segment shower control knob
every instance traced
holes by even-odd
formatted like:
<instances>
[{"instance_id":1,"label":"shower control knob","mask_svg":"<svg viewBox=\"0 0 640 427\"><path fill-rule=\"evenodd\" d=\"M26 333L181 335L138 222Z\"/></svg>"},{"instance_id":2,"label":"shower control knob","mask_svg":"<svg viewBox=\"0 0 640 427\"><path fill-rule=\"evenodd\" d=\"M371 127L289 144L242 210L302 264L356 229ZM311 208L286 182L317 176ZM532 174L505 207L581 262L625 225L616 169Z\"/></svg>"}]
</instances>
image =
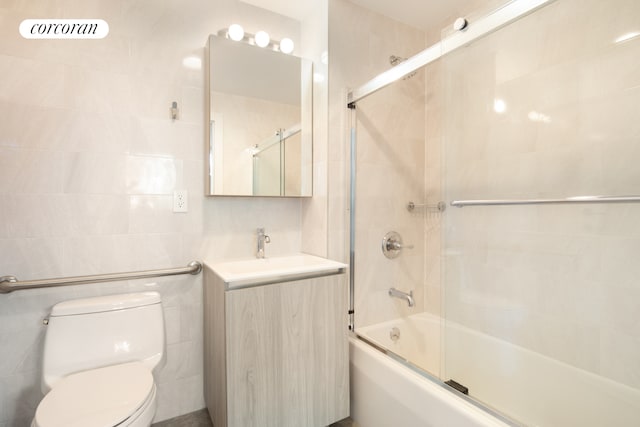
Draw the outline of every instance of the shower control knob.
<instances>
[{"instance_id":1,"label":"shower control knob","mask_svg":"<svg viewBox=\"0 0 640 427\"><path fill-rule=\"evenodd\" d=\"M404 245L401 236L396 231L391 231L384 236L382 240L382 251L385 256L390 259L393 259L397 257L402 249L412 249L414 245Z\"/></svg>"}]
</instances>

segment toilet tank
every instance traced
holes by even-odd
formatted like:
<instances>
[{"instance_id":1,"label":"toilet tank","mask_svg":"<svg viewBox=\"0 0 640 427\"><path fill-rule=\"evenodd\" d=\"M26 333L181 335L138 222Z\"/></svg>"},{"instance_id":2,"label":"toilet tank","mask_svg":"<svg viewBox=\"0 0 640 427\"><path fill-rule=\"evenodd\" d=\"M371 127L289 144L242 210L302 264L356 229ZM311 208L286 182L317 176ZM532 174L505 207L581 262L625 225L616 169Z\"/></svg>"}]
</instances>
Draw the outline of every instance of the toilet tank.
<instances>
[{"instance_id":1,"label":"toilet tank","mask_svg":"<svg viewBox=\"0 0 640 427\"><path fill-rule=\"evenodd\" d=\"M160 295L156 292L137 293L65 301L57 304L52 308L46 332L44 346L42 388L45 393L61 378L69 374L105 366L133 361L140 361L152 371L164 362L165 346L165 335L164 320Z\"/></svg>"}]
</instances>

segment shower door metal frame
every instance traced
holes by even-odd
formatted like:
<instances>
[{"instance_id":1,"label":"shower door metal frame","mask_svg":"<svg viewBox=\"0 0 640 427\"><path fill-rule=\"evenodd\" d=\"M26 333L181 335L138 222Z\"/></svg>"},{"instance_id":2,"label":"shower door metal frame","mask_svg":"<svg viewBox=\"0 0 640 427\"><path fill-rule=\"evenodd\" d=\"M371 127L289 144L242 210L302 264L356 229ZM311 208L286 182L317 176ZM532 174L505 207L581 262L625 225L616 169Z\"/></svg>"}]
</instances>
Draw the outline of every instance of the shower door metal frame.
<instances>
[{"instance_id":1,"label":"shower door metal frame","mask_svg":"<svg viewBox=\"0 0 640 427\"><path fill-rule=\"evenodd\" d=\"M356 136L357 138L356 127L357 112L354 102L348 105L349 110L350 136L350 143L349 147L350 159L350 179L349 202L349 306L348 313L349 319L348 328L351 332L355 332L354 320L355 308L355 252L355 225L356 191L356 163L357 145Z\"/></svg>"},{"instance_id":2,"label":"shower door metal frame","mask_svg":"<svg viewBox=\"0 0 640 427\"><path fill-rule=\"evenodd\" d=\"M555 1L556 0L510 0L482 18L469 22L465 28L450 35L399 64L375 77L362 85L348 92L346 105L349 113L350 133L350 176L349 209L349 321L348 329L355 332L354 316L355 312L355 246L356 162L357 144L356 121L356 108L359 101L435 61L445 55L501 28Z\"/></svg>"},{"instance_id":3,"label":"shower door metal frame","mask_svg":"<svg viewBox=\"0 0 640 427\"><path fill-rule=\"evenodd\" d=\"M544 6L556 0L512 0L483 17L468 23L465 28L450 35L399 64L375 77L362 85L348 92L347 97L347 104L351 109L357 102L412 73L445 55L499 29Z\"/></svg>"},{"instance_id":4,"label":"shower door metal frame","mask_svg":"<svg viewBox=\"0 0 640 427\"><path fill-rule=\"evenodd\" d=\"M285 191L285 177L286 161L285 146L286 140L300 133L303 130L300 123L285 129L277 129L275 135L266 139L261 144L256 144L255 149L252 154L252 195L256 196L258 185L258 179L256 171L259 164L259 155L276 144L280 144L279 167L279 196L286 196Z\"/></svg>"},{"instance_id":5,"label":"shower door metal frame","mask_svg":"<svg viewBox=\"0 0 640 427\"><path fill-rule=\"evenodd\" d=\"M435 61L446 54L451 52L497 30L542 7L556 0L512 0L484 17L469 23L465 29L452 34L396 66L382 73L355 89L348 91L347 96L347 107L350 136L349 147L350 158L349 165L350 170L349 209L349 321L348 328L358 338L389 355L411 369L444 388L453 392L452 388L445 384L441 379L431 375L411 363L396 356L391 352L380 348L355 333L355 237L357 142L357 102ZM473 398L457 393L459 397L484 411L489 413L506 424L512 426L521 426L518 422L494 410Z\"/></svg>"}]
</instances>

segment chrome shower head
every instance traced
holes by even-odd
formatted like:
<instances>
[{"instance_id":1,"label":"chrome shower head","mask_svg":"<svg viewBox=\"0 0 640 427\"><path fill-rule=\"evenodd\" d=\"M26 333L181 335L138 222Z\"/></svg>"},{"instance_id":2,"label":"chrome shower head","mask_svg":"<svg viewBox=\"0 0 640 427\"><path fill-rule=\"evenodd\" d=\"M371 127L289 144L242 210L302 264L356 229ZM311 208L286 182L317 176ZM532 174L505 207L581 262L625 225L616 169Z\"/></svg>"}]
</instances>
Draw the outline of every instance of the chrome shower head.
<instances>
[{"instance_id":1,"label":"chrome shower head","mask_svg":"<svg viewBox=\"0 0 640 427\"><path fill-rule=\"evenodd\" d=\"M389 62L392 66L396 66L407 59L407 58L400 57L395 55L391 55L389 58ZM414 71L402 78L404 80L408 79L414 76L417 72L418 71Z\"/></svg>"}]
</instances>

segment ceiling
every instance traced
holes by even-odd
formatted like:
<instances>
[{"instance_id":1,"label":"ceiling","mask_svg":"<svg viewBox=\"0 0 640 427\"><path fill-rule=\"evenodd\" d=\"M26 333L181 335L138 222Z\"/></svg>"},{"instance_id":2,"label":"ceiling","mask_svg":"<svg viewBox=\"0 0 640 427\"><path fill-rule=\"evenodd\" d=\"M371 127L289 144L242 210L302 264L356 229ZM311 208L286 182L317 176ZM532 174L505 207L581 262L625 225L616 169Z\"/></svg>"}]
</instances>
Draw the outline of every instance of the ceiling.
<instances>
[{"instance_id":1,"label":"ceiling","mask_svg":"<svg viewBox=\"0 0 640 427\"><path fill-rule=\"evenodd\" d=\"M319 0L240 0L241 2L253 5L294 19L301 22L311 11L314 3Z\"/></svg>"},{"instance_id":2,"label":"ceiling","mask_svg":"<svg viewBox=\"0 0 640 427\"><path fill-rule=\"evenodd\" d=\"M445 20L464 15L474 11L489 3L492 0L397 0L393 1L387 0L350 0L351 2L422 30L439 30ZM319 0L240 0L242 1L301 21L312 9L312 5Z\"/></svg>"}]
</instances>

